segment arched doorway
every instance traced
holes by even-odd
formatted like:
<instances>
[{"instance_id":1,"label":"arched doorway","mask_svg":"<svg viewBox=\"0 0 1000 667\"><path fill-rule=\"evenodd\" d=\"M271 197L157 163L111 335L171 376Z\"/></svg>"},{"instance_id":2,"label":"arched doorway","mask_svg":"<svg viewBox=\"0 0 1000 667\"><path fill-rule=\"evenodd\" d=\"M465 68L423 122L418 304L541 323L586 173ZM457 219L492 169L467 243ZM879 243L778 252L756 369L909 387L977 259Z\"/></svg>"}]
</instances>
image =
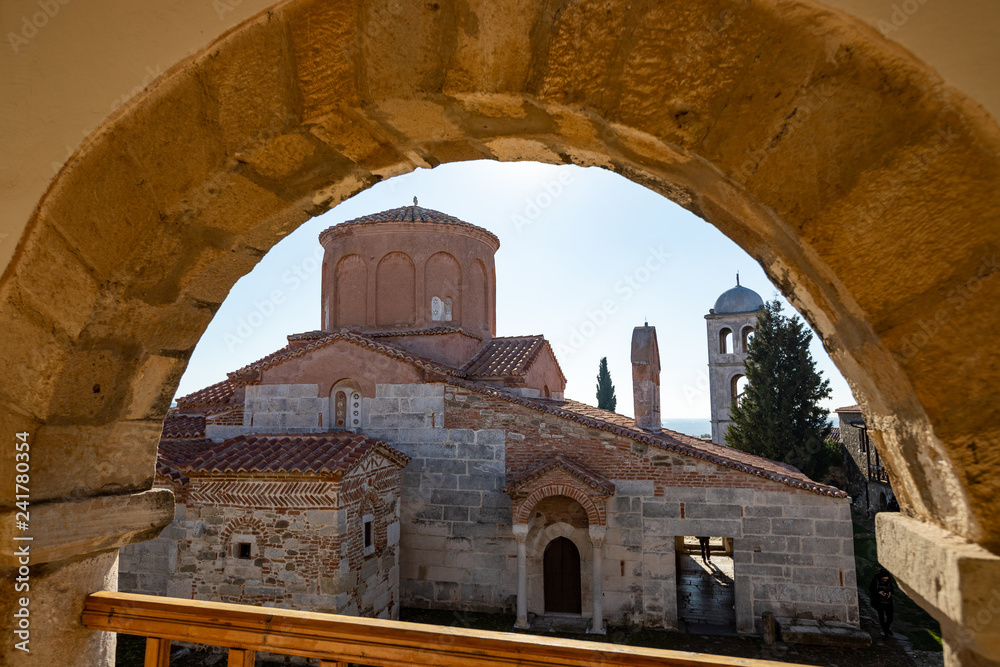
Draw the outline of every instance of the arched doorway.
<instances>
[{"instance_id":1,"label":"arched doorway","mask_svg":"<svg viewBox=\"0 0 1000 667\"><path fill-rule=\"evenodd\" d=\"M581 561L579 551L574 543L566 537L556 537L546 546L543 560L545 608L546 613L563 613L580 614L582 609L581 582Z\"/></svg>"}]
</instances>

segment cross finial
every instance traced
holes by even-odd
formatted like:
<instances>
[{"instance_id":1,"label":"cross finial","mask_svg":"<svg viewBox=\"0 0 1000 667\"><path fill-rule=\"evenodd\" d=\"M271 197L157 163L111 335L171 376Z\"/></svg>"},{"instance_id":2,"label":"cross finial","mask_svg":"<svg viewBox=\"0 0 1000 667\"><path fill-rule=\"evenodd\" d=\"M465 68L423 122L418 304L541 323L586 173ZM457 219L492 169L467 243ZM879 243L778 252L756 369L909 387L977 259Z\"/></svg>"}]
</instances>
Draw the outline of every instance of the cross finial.
<instances>
[{"instance_id":1,"label":"cross finial","mask_svg":"<svg viewBox=\"0 0 1000 667\"><path fill-rule=\"evenodd\" d=\"M413 205L416 206L418 205L418 200L416 196L414 196L413 199Z\"/></svg>"}]
</instances>

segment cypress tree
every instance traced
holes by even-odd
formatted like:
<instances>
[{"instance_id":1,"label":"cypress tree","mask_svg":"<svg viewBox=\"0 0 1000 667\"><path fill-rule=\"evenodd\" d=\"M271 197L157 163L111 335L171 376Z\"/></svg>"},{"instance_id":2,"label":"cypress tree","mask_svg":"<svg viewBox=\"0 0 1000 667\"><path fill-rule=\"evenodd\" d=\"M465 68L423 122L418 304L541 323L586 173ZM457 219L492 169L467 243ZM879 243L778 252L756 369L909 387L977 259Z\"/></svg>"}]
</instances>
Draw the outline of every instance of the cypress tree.
<instances>
[{"instance_id":1,"label":"cypress tree","mask_svg":"<svg viewBox=\"0 0 1000 667\"><path fill-rule=\"evenodd\" d=\"M737 449L794 466L813 479L825 474L831 462L829 449L824 445L831 432L827 412L819 406L819 401L831 395L829 384L816 369L809 347L812 336L798 316L785 317L780 302L775 300L766 304L759 314L745 362L745 374L748 384L742 398L729 410L732 421L726 433L726 443Z\"/></svg>"},{"instance_id":2,"label":"cypress tree","mask_svg":"<svg viewBox=\"0 0 1000 667\"><path fill-rule=\"evenodd\" d=\"M608 369L607 356L600 359L599 371L597 377L596 395L598 408L615 411L617 402L615 391Z\"/></svg>"}]
</instances>

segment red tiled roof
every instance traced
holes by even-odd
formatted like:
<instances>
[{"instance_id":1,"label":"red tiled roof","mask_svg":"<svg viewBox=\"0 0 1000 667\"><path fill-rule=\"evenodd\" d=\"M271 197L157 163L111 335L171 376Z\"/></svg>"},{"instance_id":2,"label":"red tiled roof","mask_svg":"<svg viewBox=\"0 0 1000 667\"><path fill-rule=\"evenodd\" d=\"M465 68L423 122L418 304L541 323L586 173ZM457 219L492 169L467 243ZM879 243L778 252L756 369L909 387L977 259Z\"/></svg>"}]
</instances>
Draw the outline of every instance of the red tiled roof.
<instances>
[{"instance_id":1,"label":"red tiled roof","mask_svg":"<svg viewBox=\"0 0 1000 667\"><path fill-rule=\"evenodd\" d=\"M582 481L604 495L612 495L616 488L613 482L578 462L566 457L562 454L558 454L550 459L516 477L505 486L504 492L511 492L530 481L540 477L549 471L558 468L565 471L572 476Z\"/></svg>"},{"instance_id":2,"label":"red tiled roof","mask_svg":"<svg viewBox=\"0 0 1000 667\"><path fill-rule=\"evenodd\" d=\"M325 238L346 232L353 226L390 222L419 222L445 224L475 229L489 237L499 246L500 241L495 235L483 228L464 221L456 217L435 210L414 205L405 206L359 217L331 227L322 232L319 237L321 243L325 243Z\"/></svg>"},{"instance_id":3,"label":"red tiled roof","mask_svg":"<svg viewBox=\"0 0 1000 667\"><path fill-rule=\"evenodd\" d=\"M310 343L296 347L286 346L248 365L228 374L232 383L243 384L253 383L259 379L259 372L292 358L300 356L340 340L346 341L427 370L445 375L456 374L457 370L385 343L378 342L366 336L343 328L339 331L321 332L322 336L315 337Z\"/></svg>"},{"instance_id":4,"label":"red tiled roof","mask_svg":"<svg viewBox=\"0 0 1000 667\"><path fill-rule=\"evenodd\" d=\"M183 473L226 473L259 472L318 474L325 473L341 476L374 449L401 467L408 465L410 458L381 441L362 434L346 432L333 433L241 435L204 449L192 457L188 451L180 452L183 459L174 466Z\"/></svg>"},{"instance_id":5,"label":"red tiled roof","mask_svg":"<svg viewBox=\"0 0 1000 667\"><path fill-rule=\"evenodd\" d=\"M571 400L547 400L524 397L478 382L454 378L447 380L450 384L531 408L541 412L568 419L602 430L614 433L657 447L772 480L793 487L832 497L848 497L844 491L815 482L791 466L719 445L710 441L667 430L656 434L636 428L632 418Z\"/></svg>"},{"instance_id":6,"label":"red tiled roof","mask_svg":"<svg viewBox=\"0 0 1000 667\"><path fill-rule=\"evenodd\" d=\"M483 336L463 329L459 327L441 326L435 326L418 329L391 331L363 331L351 330L351 332L370 338L386 338L421 335L434 335L458 333L477 340L482 340ZM330 335L331 331L318 330L290 335L286 338L290 341L322 339Z\"/></svg>"},{"instance_id":7,"label":"red tiled roof","mask_svg":"<svg viewBox=\"0 0 1000 667\"><path fill-rule=\"evenodd\" d=\"M836 409L835 412L861 412L861 407L857 404L848 406L842 407Z\"/></svg>"},{"instance_id":8,"label":"red tiled roof","mask_svg":"<svg viewBox=\"0 0 1000 667\"><path fill-rule=\"evenodd\" d=\"M483 336L463 329L461 327L439 326L434 326L421 329L417 329L400 331L382 331L362 332L362 335L373 338L394 337L418 335L440 335L454 333L458 333L477 340L483 340Z\"/></svg>"},{"instance_id":9,"label":"red tiled roof","mask_svg":"<svg viewBox=\"0 0 1000 667\"><path fill-rule=\"evenodd\" d=\"M532 335L528 336L502 337L490 339L462 369L465 376L472 378L519 377L526 375L542 350L547 348L555 361L555 359L548 342L542 335ZM565 378L556 359L556 367L565 382Z\"/></svg>"},{"instance_id":10,"label":"red tiled roof","mask_svg":"<svg viewBox=\"0 0 1000 667\"><path fill-rule=\"evenodd\" d=\"M156 474L184 482L188 479L182 475L179 468L205 452L215 444L212 440L202 438L200 439L172 440L161 440L158 446L156 465Z\"/></svg>"},{"instance_id":11,"label":"red tiled roof","mask_svg":"<svg viewBox=\"0 0 1000 667\"><path fill-rule=\"evenodd\" d=\"M161 438L166 439L181 439L204 438L205 434L205 426L206 420L204 415L179 415L175 413L173 414L168 414L163 424L163 428L161 434Z\"/></svg>"},{"instance_id":12,"label":"red tiled roof","mask_svg":"<svg viewBox=\"0 0 1000 667\"><path fill-rule=\"evenodd\" d=\"M177 405L179 409L200 409L208 411L212 409L221 409L228 405L234 391L234 385L227 379L177 399Z\"/></svg>"}]
</instances>

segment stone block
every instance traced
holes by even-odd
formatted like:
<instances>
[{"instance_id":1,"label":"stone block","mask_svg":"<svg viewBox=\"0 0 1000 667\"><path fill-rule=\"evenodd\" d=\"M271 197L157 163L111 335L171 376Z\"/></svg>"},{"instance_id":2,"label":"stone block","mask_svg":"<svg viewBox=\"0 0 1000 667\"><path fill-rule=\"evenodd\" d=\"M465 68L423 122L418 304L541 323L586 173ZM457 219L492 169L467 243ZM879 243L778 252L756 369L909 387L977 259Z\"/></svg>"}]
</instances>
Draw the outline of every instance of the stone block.
<instances>
[{"instance_id":1,"label":"stone block","mask_svg":"<svg viewBox=\"0 0 1000 667\"><path fill-rule=\"evenodd\" d=\"M779 506L761 506L749 505L744 507L744 517L748 518L781 517L783 516L783 508Z\"/></svg>"},{"instance_id":2,"label":"stone block","mask_svg":"<svg viewBox=\"0 0 1000 667\"><path fill-rule=\"evenodd\" d=\"M457 454L458 458L484 460L502 460L503 456L503 450L502 446L492 445L457 444Z\"/></svg>"},{"instance_id":3,"label":"stone block","mask_svg":"<svg viewBox=\"0 0 1000 667\"><path fill-rule=\"evenodd\" d=\"M503 478L492 474L480 475L473 474L463 475L458 477L458 489L488 491L498 491L503 485Z\"/></svg>"},{"instance_id":4,"label":"stone block","mask_svg":"<svg viewBox=\"0 0 1000 667\"><path fill-rule=\"evenodd\" d=\"M309 413L313 414L325 412L328 407L328 403L327 399L317 398L300 398L295 406L295 411L299 413Z\"/></svg>"},{"instance_id":5,"label":"stone block","mask_svg":"<svg viewBox=\"0 0 1000 667\"><path fill-rule=\"evenodd\" d=\"M446 521L455 521L464 522L469 520L469 508L456 506L443 506L443 519Z\"/></svg>"},{"instance_id":6,"label":"stone block","mask_svg":"<svg viewBox=\"0 0 1000 667\"><path fill-rule=\"evenodd\" d=\"M777 584L777 598L783 601L806 602L811 602L815 600L815 586L809 585L782 583Z\"/></svg>"},{"instance_id":7,"label":"stone block","mask_svg":"<svg viewBox=\"0 0 1000 667\"><path fill-rule=\"evenodd\" d=\"M476 439L474 430L468 429L452 429L448 431L448 441L457 444L470 444L475 443ZM466 455L459 455L463 458L470 458Z\"/></svg>"},{"instance_id":8,"label":"stone block","mask_svg":"<svg viewBox=\"0 0 1000 667\"><path fill-rule=\"evenodd\" d=\"M853 527L851 521L837 520L817 520L815 523L815 535L819 537L831 537L853 539Z\"/></svg>"},{"instance_id":9,"label":"stone block","mask_svg":"<svg viewBox=\"0 0 1000 667\"><path fill-rule=\"evenodd\" d=\"M454 523L452 531L452 537L483 538L496 538L498 535L498 526L494 523Z\"/></svg>"},{"instance_id":10,"label":"stone block","mask_svg":"<svg viewBox=\"0 0 1000 667\"><path fill-rule=\"evenodd\" d=\"M840 605L857 605L857 589L852 586L848 587L832 586L833 587L817 586L815 593L816 601L822 603Z\"/></svg>"},{"instance_id":11,"label":"stone block","mask_svg":"<svg viewBox=\"0 0 1000 667\"><path fill-rule=\"evenodd\" d=\"M467 461L460 459L454 459L442 458L440 459L423 459L424 463L424 471L430 473L444 473L465 476L469 471Z\"/></svg>"},{"instance_id":12,"label":"stone block","mask_svg":"<svg viewBox=\"0 0 1000 667\"><path fill-rule=\"evenodd\" d=\"M398 414L400 411L400 400L397 398L375 398L370 400L369 405L369 416L391 414Z\"/></svg>"},{"instance_id":13,"label":"stone block","mask_svg":"<svg viewBox=\"0 0 1000 667\"><path fill-rule=\"evenodd\" d=\"M679 502L657 502L648 500L642 504L642 513L643 517L660 518L680 518L680 507Z\"/></svg>"},{"instance_id":14,"label":"stone block","mask_svg":"<svg viewBox=\"0 0 1000 667\"><path fill-rule=\"evenodd\" d=\"M792 569L792 582L798 584L804 584L833 587L839 586L840 574L840 570L830 568L802 567L798 567Z\"/></svg>"},{"instance_id":15,"label":"stone block","mask_svg":"<svg viewBox=\"0 0 1000 667\"><path fill-rule=\"evenodd\" d=\"M615 487L615 496L630 496L653 497L655 493L655 482L646 480L613 480ZM671 500L684 500L687 498L679 497L674 492L685 492L689 489L672 489L670 491ZM702 497L704 497L704 490L702 490Z\"/></svg>"},{"instance_id":16,"label":"stone block","mask_svg":"<svg viewBox=\"0 0 1000 667\"><path fill-rule=\"evenodd\" d=\"M753 552L753 563L767 565L811 566L814 564L812 555L808 555L788 553L773 553L761 551L763 552Z\"/></svg>"},{"instance_id":17,"label":"stone block","mask_svg":"<svg viewBox=\"0 0 1000 667\"><path fill-rule=\"evenodd\" d=\"M469 520L478 523L512 524L512 515L510 510L499 508L471 508L469 511Z\"/></svg>"},{"instance_id":18,"label":"stone block","mask_svg":"<svg viewBox=\"0 0 1000 667\"><path fill-rule=\"evenodd\" d=\"M871 645L872 638L868 633L847 623L828 621L822 621L811 623L806 619L780 617L776 619L780 628L782 641L794 644L803 644L827 646L839 648L866 648Z\"/></svg>"},{"instance_id":19,"label":"stone block","mask_svg":"<svg viewBox=\"0 0 1000 667\"><path fill-rule=\"evenodd\" d=\"M433 503L434 492L441 490L454 490L458 488L459 475L440 473L422 473L420 479L420 484L425 490L430 488L432 501Z\"/></svg>"},{"instance_id":20,"label":"stone block","mask_svg":"<svg viewBox=\"0 0 1000 667\"><path fill-rule=\"evenodd\" d=\"M493 445L504 445L506 440L506 431L503 429L484 429L475 432L475 440L476 444Z\"/></svg>"},{"instance_id":21,"label":"stone block","mask_svg":"<svg viewBox=\"0 0 1000 667\"><path fill-rule=\"evenodd\" d=\"M841 554L844 540L835 538L800 537L801 551L804 554L820 554L829 556Z\"/></svg>"},{"instance_id":22,"label":"stone block","mask_svg":"<svg viewBox=\"0 0 1000 667\"><path fill-rule=\"evenodd\" d=\"M336 526L338 522L338 510L306 510L304 514L307 521L313 525L329 525Z\"/></svg>"},{"instance_id":23,"label":"stone block","mask_svg":"<svg viewBox=\"0 0 1000 667\"><path fill-rule=\"evenodd\" d=\"M633 529L632 528L642 528L642 519L640 515L636 513L609 513L607 519L607 525L610 527Z\"/></svg>"},{"instance_id":24,"label":"stone block","mask_svg":"<svg viewBox=\"0 0 1000 667\"><path fill-rule=\"evenodd\" d=\"M314 384L290 384L285 386L285 395L290 398L312 398L314 399L318 397L318 385Z\"/></svg>"},{"instance_id":25,"label":"stone block","mask_svg":"<svg viewBox=\"0 0 1000 667\"><path fill-rule=\"evenodd\" d=\"M415 413L424 413L431 412L442 413L444 410L444 402L442 398L422 396L408 399L407 411Z\"/></svg>"},{"instance_id":26,"label":"stone block","mask_svg":"<svg viewBox=\"0 0 1000 667\"><path fill-rule=\"evenodd\" d=\"M814 521L809 519L779 518L771 519L771 531L775 535L814 536Z\"/></svg>"},{"instance_id":27,"label":"stone block","mask_svg":"<svg viewBox=\"0 0 1000 667\"><path fill-rule=\"evenodd\" d=\"M771 531L771 520L767 518L744 518L742 522L743 533L748 536L755 535L769 535Z\"/></svg>"},{"instance_id":28,"label":"stone block","mask_svg":"<svg viewBox=\"0 0 1000 667\"><path fill-rule=\"evenodd\" d=\"M398 521L391 523L387 526L387 545L391 547L399 543L400 537L400 524Z\"/></svg>"},{"instance_id":29,"label":"stone block","mask_svg":"<svg viewBox=\"0 0 1000 667\"><path fill-rule=\"evenodd\" d=\"M444 443L422 443L418 447L419 455L427 459L444 458L456 458L457 452L457 445Z\"/></svg>"},{"instance_id":30,"label":"stone block","mask_svg":"<svg viewBox=\"0 0 1000 667\"><path fill-rule=\"evenodd\" d=\"M739 505L717 504L711 502L707 503L700 503L690 502L685 504L685 517L692 520L703 519L730 519L734 520L741 519L742 515L742 507ZM710 499L715 490L711 489L709 495Z\"/></svg>"},{"instance_id":31,"label":"stone block","mask_svg":"<svg viewBox=\"0 0 1000 667\"><path fill-rule=\"evenodd\" d=\"M369 425L370 429L422 429L430 425L430 419L422 414L397 414L389 413L387 414L369 414Z\"/></svg>"},{"instance_id":32,"label":"stone block","mask_svg":"<svg viewBox=\"0 0 1000 667\"><path fill-rule=\"evenodd\" d=\"M504 493L500 492L484 492L482 495L482 506L485 508L497 508L511 510L512 508L512 499Z\"/></svg>"}]
</instances>

